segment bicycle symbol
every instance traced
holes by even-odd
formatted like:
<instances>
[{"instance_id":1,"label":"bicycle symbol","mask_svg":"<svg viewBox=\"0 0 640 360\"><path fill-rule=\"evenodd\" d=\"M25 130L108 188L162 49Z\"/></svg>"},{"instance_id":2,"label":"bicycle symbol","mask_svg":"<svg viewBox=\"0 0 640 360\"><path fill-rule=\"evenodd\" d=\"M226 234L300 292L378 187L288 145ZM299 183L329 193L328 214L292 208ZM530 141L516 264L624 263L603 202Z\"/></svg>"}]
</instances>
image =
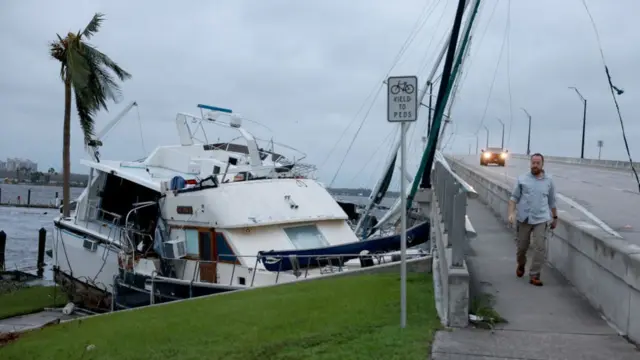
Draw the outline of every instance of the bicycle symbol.
<instances>
[{"instance_id":1,"label":"bicycle symbol","mask_svg":"<svg viewBox=\"0 0 640 360\"><path fill-rule=\"evenodd\" d=\"M402 91L407 94L412 94L415 90L413 85L409 84L405 81L406 82L402 82L398 81L398 84L392 86L390 90L393 95L397 94L401 91Z\"/></svg>"}]
</instances>

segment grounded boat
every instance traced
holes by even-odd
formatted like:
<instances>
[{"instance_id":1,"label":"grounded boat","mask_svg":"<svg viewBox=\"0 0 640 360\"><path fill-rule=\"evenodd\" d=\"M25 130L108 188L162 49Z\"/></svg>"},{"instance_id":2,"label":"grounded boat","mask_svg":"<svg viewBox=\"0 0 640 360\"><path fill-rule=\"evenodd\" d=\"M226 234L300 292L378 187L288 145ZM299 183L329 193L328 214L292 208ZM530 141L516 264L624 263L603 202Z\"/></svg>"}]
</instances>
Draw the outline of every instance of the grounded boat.
<instances>
[{"instance_id":1,"label":"grounded boat","mask_svg":"<svg viewBox=\"0 0 640 360\"><path fill-rule=\"evenodd\" d=\"M161 191L161 183L177 176L184 178L187 188L201 182L206 177L233 188L233 184L247 180L268 179L276 182L283 177L302 179L312 174L314 167L300 162L304 155L294 162L273 150L273 142L270 150L259 148L256 138L242 127L241 119L229 110L200 104L201 117L180 113L175 117L181 144L156 148L146 159L138 161L114 161L100 160L98 150L102 134L90 144L94 149L94 160L81 162L91 169L87 187L74 203L69 217L60 216L53 221L57 230L53 246L54 268L54 278L71 295L74 302L83 303L87 308L98 309L110 306L114 275L118 274L118 254L124 247L126 235L148 245L152 243L160 206L139 209L127 216L141 202L164 202L166 198ZM208 143L202 123L215 123L239 132L244 144L232 143ZM243 205L249 208L265 189L257 189L252 198L230 196L226 202L244 201ZM136 103L133 103L104 128L108 130ZM231 117L229 124L218 121L223 116ZM195 135L201 130L205 141L198 140ZM200 218L209 216L199 212ZM194 244L189 242L189 252Z\"/></svg>"}]
</instances>

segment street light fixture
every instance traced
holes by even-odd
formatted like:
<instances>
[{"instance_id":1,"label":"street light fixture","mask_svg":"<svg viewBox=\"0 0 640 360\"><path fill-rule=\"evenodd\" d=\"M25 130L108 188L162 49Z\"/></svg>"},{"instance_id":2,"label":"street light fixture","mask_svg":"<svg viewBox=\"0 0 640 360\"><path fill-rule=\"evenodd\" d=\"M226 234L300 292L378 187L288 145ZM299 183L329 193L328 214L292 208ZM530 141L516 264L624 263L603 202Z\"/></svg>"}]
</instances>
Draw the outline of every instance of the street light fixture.
<instances>
[{"instance_id":1,"label":"street light fixture","mask_svg":"<svg viewBox=\"0 0 640 360\"><path fill-rule=\"evenodd\" d=\"M497 120L499 121L502 126L502 134L501 147L504 151L504 139L505 129L505 125L502 120L498 118Z\"/></svg>"},{"instance_id":2,"label":"street light fixture","mask_svg":"<svg viewBox=\"0 0 640 360\"><path fill-rule=\"evenodd\" d=\"M585 136L586 124L587 101L581 94L576 87L569 87L569 89L573 89L578 95L582 101L583 103L583 120L582 135L581 150L581 154L580 159L584 159Z\"/></svg>"},{"instance_id":3,"label":"street light fixture","mask_svg":"<svg viewBox=\"0 0 640 360\"><path fill-rule=\"evenodd\" d=\"M527 149L526 153L528 157L530 154L530 149L531 131L531 116L527 111L526 109L522 108L521 108L525 113L528 117L528 132Z\"/></svg>"}]
</instances>

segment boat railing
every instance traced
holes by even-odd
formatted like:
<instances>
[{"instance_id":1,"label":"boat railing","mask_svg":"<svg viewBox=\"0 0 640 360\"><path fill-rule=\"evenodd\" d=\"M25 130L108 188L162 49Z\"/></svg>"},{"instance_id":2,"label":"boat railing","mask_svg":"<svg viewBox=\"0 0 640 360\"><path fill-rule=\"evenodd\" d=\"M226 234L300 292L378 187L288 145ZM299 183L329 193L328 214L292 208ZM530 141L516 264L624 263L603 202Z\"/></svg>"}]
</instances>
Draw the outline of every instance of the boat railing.
<instances>
[{"instance_id":1,"label":"boat railing","mask_svg":"<svg viewBox=\"0 0 640 360\"><path fill-rule=\"evenodd\" d=\"M260 286L279 284L282 274L293 275L297 279L307 279L310 275L314 277L331 274L340 273L348 269L364 268L375 265L381 265L400 261L400 251L388 252L352 254L336 254L284 255L264 253L253 255L219 254L215 260L200 260L184 259L184 261L191 261L196 265L189 281L191 288L195 282L200 282L200 265L212 264L216 266L222 264L228 265L232 264L229 280L221 282L217 278L215 284L232 287L254 287L256 283L256 275L259 271L264 274L276 274L273 283L265 283L259 281ZM241 267L246 268L251 262L254 266L248 268L251 278L249 282L244 284L234 281L237 269ZM160 276L154 273L153 278L146 281L170 283L184 283L185 279L177 279ZM277 268L272 270L259 268L260 263L271 265L277 264ZM346 263L357 258L360 262L360 266L350 266ZM429 254L419 249L412 257L426 256Z\"/></svg>"}]
</instances>

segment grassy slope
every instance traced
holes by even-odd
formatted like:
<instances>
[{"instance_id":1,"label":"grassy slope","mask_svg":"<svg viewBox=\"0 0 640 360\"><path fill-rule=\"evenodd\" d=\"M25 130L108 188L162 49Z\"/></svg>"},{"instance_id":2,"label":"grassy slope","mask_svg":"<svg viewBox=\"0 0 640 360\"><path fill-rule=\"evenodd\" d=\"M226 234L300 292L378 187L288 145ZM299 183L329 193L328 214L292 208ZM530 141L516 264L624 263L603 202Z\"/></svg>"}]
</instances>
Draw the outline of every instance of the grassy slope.
<instances>
[{"instance_id":1,"label":"grassy slope","mask_svg":"<svg viewBox=\"0 0 640 360\"><path fill-rule=\"evenodd\" d=\"M39 286L35 287L22 288L8 293L0 294L0 319L39 311L46 307L54 307L66 304L67 299L59 288L57 290L52 286L44 287Z\"/></svg>"},{"instance_id":2,"label":"grassy slope","mask_svg":"<svg viewBox=\"0 0 640 360\"><path fill-rule=\"evenodd\" d=\"M22 336L19 340L0 349L1 359L160 359L348 359L425 359L435 330L441 325L436 315L430 274L409 274L407 303L408 325L403 331L399 327L399 278L397 273L338 278L235 293L228 295L177 303L131 312L124 312L51 327ZM92 351L84 351L88 344L96 345Z\"/></svg>"}]
</instances>

